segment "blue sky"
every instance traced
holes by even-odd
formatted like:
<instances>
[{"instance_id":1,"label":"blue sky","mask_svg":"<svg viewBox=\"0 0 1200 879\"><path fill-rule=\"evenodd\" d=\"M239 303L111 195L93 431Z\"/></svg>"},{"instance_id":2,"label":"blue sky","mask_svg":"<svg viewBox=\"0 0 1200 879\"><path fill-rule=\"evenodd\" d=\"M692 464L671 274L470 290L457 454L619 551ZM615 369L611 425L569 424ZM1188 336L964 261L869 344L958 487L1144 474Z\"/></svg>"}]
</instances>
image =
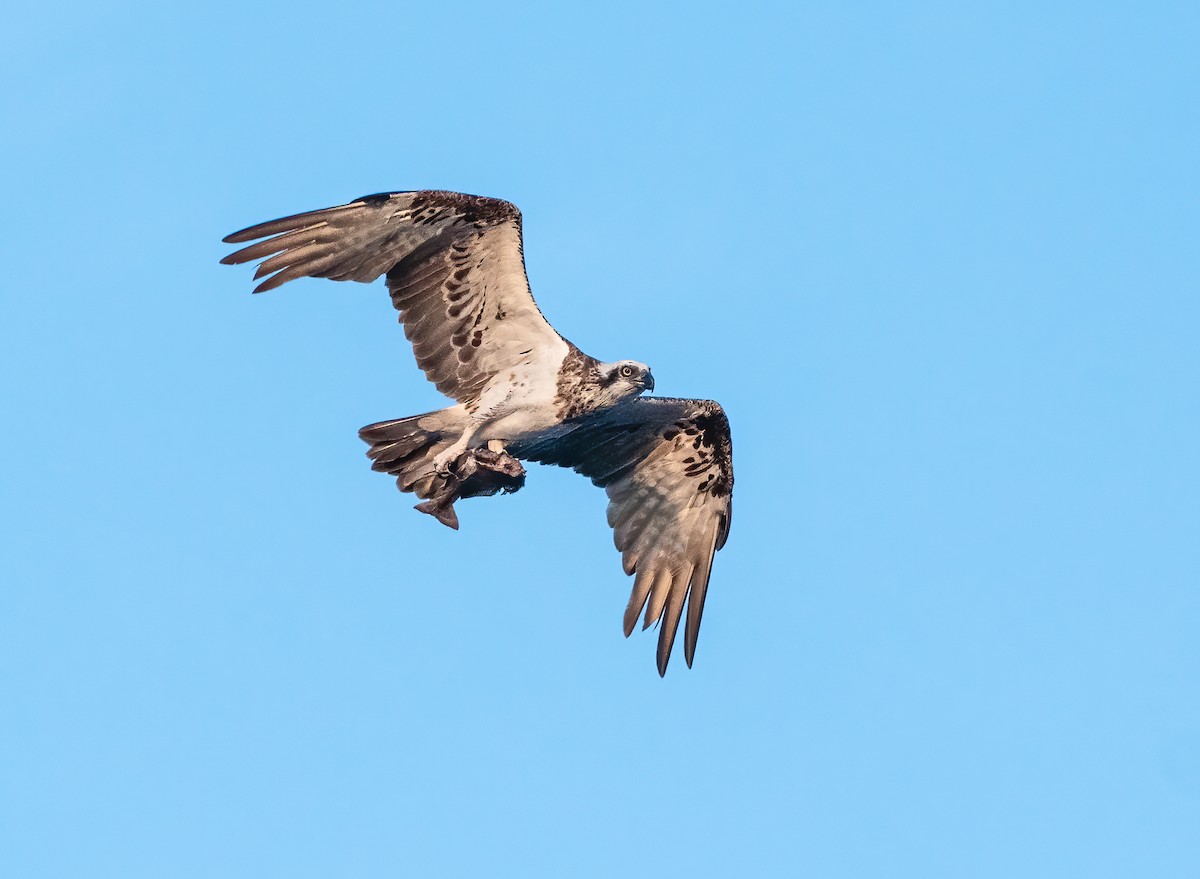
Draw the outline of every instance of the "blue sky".
<instances>
[{"instance_id":1,"label":"blue sky","mask_svg":"<svg viewBox=\"0 0 1200 879\"><path fill-rule=\"evenodd\" d=\"M1193 4L574 5L200 4L28 5L9 14L2 53L6 292L0 338L4 507L0 610L0 874L17 877L800 875L822 877L1194 877L1200 860L1200 357L1200 218L1200 19ZM589 354L650 362L661 394L715 397L732 418L737 474L733 536L717 560L695 669L654 673L652 634L620 637L628 586L604 523L604 494L570 473L535 467L520 495L462 503L459 534L435 525L366 465L357 427L442 405L413 364L383 288L307 281L252 298L249 271L218 266L222 235L254 222L383 190L432 187L504 196L523 208L530 280L549 319Z\"/></svg>"}]
</instances>

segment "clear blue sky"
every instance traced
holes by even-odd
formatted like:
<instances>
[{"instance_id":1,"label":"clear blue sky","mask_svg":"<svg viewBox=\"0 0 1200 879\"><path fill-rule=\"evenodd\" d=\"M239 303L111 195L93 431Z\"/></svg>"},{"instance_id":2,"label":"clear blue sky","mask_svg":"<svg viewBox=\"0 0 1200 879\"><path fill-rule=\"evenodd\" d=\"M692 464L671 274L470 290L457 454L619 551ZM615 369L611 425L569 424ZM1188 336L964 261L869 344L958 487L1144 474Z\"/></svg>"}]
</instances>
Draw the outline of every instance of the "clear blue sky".
<instances>
[{"instance_id":1,"label":"clear blue sky","mask_svg":"<svg viewBox=\"0 0 1200 879\"><path fill-rule=\"evenodd\" d=\"M3 480L0 662L0 873L7 877L654 876L970 877L1194 877L1200 874L1200 53L1200 14L1187 3L699 5L242 4L27 4L8 13L0 58L4 195ZM413 364L383 288L307 281L252 298L248 270L218 266L222 235L253 222L382 190L431 187L505 196L523 208L530 279L549 319L590 354L650 362L661 394L715 397L733 420L737 482L733 536L717 561L696 667L655 674L653 635L620 637L628 586L604 523L604 494L573 474L536 467L520 495L461 504L462 532L442 529L367 467L357 427L442 405Z\"/></svg>"}]
</instances>

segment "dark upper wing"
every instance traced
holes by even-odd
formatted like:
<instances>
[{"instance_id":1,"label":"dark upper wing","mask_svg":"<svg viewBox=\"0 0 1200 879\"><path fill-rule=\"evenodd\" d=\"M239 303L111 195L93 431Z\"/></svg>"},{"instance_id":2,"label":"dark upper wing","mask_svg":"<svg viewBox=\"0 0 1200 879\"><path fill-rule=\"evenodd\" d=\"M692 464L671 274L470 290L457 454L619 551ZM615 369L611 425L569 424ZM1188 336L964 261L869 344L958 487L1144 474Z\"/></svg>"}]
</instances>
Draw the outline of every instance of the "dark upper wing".
<instances>
[{"instance_id":1,"label":"dark upper wing","mask_svg":"<svg viewBox=\"0 0 1200 879\"><path fill-rule=\"evenodd\" d=\"M519 210L506 201L443 191L422 191L371 195L347 204L266 222L229 235L225 242L240 243L265 238L220 260L233 265L262 259L254 278L271 275L253 291L263 292L304 276L370 282L386 272L388 286L419 365L439 390L463 403L472 403L492 376L530 358L563 356L566 344L543 317L530 292L524 268Z\"/></svg>"},{"instance_id":2,"label":"dark upper wing","mask_svg":"<svg viewBox=\"0 0 1200 879\"><path fill-rule=\"evenodd\" d=\"M725 543L730 529L733 477L729 423L722 409L716 402L658 398L639 398L568 424L568 431L553 438L509 444L509 452L521 458L573 468L606 489L609 499L608 518L626 573L637 575L624 619L625 634L629 636L644 605L646 609L644 628L662 618L656 659L660 675L665 672L686 598L685 660L692 665L713 556Z\"/></svg>"}]
</instances>

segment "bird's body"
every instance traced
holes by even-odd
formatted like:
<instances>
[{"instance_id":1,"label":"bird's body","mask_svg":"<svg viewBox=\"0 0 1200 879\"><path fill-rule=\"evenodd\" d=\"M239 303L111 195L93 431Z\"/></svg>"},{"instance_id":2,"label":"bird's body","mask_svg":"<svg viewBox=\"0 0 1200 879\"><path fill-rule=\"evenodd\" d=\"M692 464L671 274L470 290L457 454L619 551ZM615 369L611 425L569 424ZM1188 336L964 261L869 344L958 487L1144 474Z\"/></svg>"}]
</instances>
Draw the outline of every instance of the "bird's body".
<instances>
[{"instance_id":1,"label":"bird's body","mask_svg":"<svg viewBox=\"0 0 1200 879\"><path fill-rule=\"evenodd\" d=\"M444 496L452 465L471 449L502 449L516 458L571 467L607 489L610 498L609 521L627 573L637 575L624 623L627 636L645 606L645 626L661 620L657 667L664 673L686 598L685 658L691 666L713 555L729 534L733 476L728 423L719 405L708 401L640 397L655 386L649 368L637 361L600 362L565 340L547 323L530 294L524 270L519 211L508 202L451 192L429 191L368 196L349 204L260 224L227 237L229 243L260 240L223 259L227 264L263 260L255 277L271 276L254 291L261 292L303 276L369 282L383 274L421 369L456 404L436 412L369 425L360 431L375 469L396 475L399 488L425 499Z\"/></svg>"}]
</instances>

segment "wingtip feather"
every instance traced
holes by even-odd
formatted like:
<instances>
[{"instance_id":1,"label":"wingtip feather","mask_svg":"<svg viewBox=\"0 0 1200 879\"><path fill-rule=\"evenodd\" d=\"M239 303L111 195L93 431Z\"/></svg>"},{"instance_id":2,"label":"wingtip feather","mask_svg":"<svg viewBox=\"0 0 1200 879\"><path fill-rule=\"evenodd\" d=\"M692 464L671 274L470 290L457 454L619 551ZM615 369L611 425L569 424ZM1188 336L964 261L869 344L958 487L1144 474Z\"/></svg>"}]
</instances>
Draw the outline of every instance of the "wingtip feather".
<instances>
[{"instance_id":1,"label":"wingtip feather","mask_svg":"<svg viewBox=\"0 0 1200 879\"><path fill-rule=\"evenodd\" d=\"M711 574L715 539L715 533L709 544L710 548L708 554L700 556L700 562L694 570L688 589L686 618L684 636L684 654L688 667L691 668L698 641L698 635L702 621L707 590Z\"/></svg>"},{"instance_id":2,"label":"wingtip feather","mask_svg":"<svg viewBox=\"0 0 1200 879\"><path fill-rule=\"evenodd\" d=\"M651 569L644 569L637 572L623 620L623 628L625 637L629 638L635 628L639 617L649 597L655 572Z\"/></svg>"},{"instance_id":3,"label":"wingtip feather","mask_svg":"<svg viewBox=\"0 0 1200 879\"><path fill-rule=\"evenodd\" d=\"M677 582L664 610L656 654L660 676L664 675L666 670L676 637L683 608L685 596L678 594L678 588L682 588ZM685 572L690 580L690 572Z\"/></svg>"},{"instance_id":4,"label":"wingtip feather","mask_svg":"<svg viewBox=\"0 0 1200 879\"><path fill-rule=\"evenodd\" d=\"M266 292L281 286L284 281L278 280L278 276L274 276L259 284L252 290L252 294L258 294Z\"/></svg>"}]
</instances>

